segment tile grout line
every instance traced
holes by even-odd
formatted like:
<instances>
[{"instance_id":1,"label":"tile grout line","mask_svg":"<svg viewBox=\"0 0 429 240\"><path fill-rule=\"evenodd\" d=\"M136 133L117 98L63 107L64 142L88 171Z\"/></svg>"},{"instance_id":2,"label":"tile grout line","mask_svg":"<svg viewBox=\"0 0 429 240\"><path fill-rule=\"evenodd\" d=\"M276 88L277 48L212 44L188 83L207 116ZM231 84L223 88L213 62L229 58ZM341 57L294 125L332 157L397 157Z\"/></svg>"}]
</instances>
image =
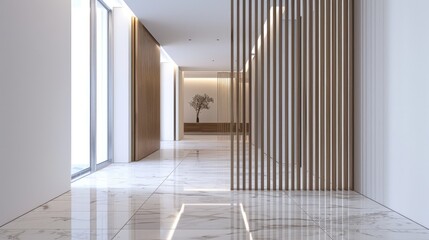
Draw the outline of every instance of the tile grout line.
<instances>
[{"instance_id":1,"label":"tile grout line","mask_svg":"<svg viewBox=\"0 0 429 240\"><path fill-rule=\"evenodd\" d=\"M188 156L192 151L196 151L197 150L193 149L183 157L179 164L178 163L175 167L165 178L159 185L149 196L135 212L128 220L118 231L111 239L115 239L117 236L124 228L136 214L138 212L139 212L146 203L157 191L164 182L171 176L182 163Z\"/></svg>"},{"instance_id":2,"label":"tile grout line","mask_svg":"<svg viewBox=\"0 0 429 240\"><path fill-rule=\"evenodd\" d=\"M325 232L328 237L332 240L334 240L333 236L330 236L332 235L328 233L326 229L322 227L320 223L311 217L306 210L302 207L301 206L295 199L285 192L285 193L294 203L296 205L303 211L312 222L316 223L317 226L324 232Z\"/></svg>"},{"instance_id":3,"label":"tile grout line","mask_svg":"<svg viewBox=\"0 0 429 240\"><path fill-rule=\"evenodd\" d=\"M427 227L402 214L379 202L359 192L355 191L354 192L364 197L377 204L378 204L383 207L389 210L394 213L395 213L412 222L420 226L424 229L429 230L429 227Z\"/></svg>"}]
</instances>

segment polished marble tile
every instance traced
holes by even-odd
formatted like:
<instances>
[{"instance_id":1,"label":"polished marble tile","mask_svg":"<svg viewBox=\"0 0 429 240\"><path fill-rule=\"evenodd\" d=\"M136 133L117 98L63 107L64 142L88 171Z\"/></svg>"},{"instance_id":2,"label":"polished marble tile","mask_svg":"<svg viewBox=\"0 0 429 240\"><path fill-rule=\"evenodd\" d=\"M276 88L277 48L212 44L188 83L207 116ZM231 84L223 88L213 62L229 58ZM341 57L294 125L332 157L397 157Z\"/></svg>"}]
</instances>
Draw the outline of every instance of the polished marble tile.
<instances>
[{"instance_id":1,"label":"polished marble tile","mask_svg":"<svg viewBox=\"0 0 429 240\"><path fill-rule=\"evenodd\" d=\"M91 231L85 230L0 230L0 239L15 240L72 240L89 240L87 239L96 240L108 240L113 238L117 233L117 231L106 230L100 229Z\"/></svg>"},{"instance_id":2,"label":"polished marble tile","mask_svg":"<svg viewBox=\"0 0 429 240\"><path fill-rule=\"evenodd\" d=\"M237 240L254 239L248 231L244 230L238 230L234 231L227 229L223 230L177 230L173 231L159 230L121 230L114 239L117 240L158 240L163 239L186 240L199 240L203 239L228 240Z\"/></svg>"},{"instance_id":3,"label":"polished marble tile","mask_svg":"<svg viewBox=\"0 0 429 240\"><path fill-rule=\"evenodd\" d=\"M13 230L96 230L100 229L105 230L118 230L122 228L134 214L134 212L118 212L100 211L96 210L89 212L76 212L72 211L64 212L44 212L34 211L29 213L2 227L2 229Z\"/></svg>"},{"instance_id":4,"label":"polished marble tile","mask_svg":"<svg viewBox=\"0 0 429 240\"><path fill-rule=\"evenodd\" d=\"M419 229L409 230L395 230L373 229L346 229L340 228L342 229L336 229L336 231L331 234L333 239L338 240L344 240L348 239L359 240L406 240L410 239L415 240L429 240L429 235L428 230L423 228Z\"/></svg>"},{"instance_id":5,"label":"polished marble tile","mask_svg":"<svg viewBox=\"0 0 429 240\"><path fill-rule=\"evenodd\" d=\"M162 142L161 150L140 161L127 164L113 164L100 171L73 182L71 191L64 194L6 225L0 228L0 239L28 239L32 240L69 239L121 239L136 240L181 239L272 240L282 239L305 240L353 239L360 240L384 239L389 240L429 240L429 231L415 223L373 201L353 191L323 192L309 191L229 191L230 164L229 138L225 136L187 136L183 142Z\"/></svg>"}]
</instances>

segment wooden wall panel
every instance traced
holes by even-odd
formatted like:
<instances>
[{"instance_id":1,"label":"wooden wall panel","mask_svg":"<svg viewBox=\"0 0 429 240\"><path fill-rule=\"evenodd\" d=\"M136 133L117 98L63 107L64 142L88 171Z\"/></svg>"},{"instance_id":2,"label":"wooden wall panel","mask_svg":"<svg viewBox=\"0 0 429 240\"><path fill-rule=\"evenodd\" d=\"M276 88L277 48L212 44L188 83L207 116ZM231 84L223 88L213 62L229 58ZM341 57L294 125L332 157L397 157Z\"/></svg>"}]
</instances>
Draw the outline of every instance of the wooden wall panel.
<instances>
[{"instance_id":1,"label":"wooden wall panel","mask_svg":"<svg viewBox=\"0 0 429 240\"><path fill-rule=\"evenodd\" d=\"M133 65L132 69L133 73L133 134L133 160L138 161L160 149L160 46L147 29L139 22L137 18L133 18L133 46L132 61Z\"/></svg>"}]
</instances>

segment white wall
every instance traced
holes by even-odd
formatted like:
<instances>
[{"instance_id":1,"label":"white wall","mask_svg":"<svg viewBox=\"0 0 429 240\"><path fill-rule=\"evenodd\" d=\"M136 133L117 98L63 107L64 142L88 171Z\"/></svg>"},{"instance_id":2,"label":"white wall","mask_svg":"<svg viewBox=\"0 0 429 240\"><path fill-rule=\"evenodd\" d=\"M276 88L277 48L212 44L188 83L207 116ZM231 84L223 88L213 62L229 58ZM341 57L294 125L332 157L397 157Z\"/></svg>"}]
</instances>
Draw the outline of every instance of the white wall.
<instances>
[{"instance_id":1,"label":"white wall","mask_svg":"<svg viewBox=\"0 0 429 240\"><path fill-rule=\"evenodd\" d=\"M429 0L386 0L382 1L364 0L356 0L356 85L356 190L361 193L424 225L429 228L429 154L428 150L429 142L429 77L428 73L429 59L429 37L427 11L429 7Z\"/></svg>"},{"instance_id":2,"label":"white wall","mask_svg":"<svg viewBox=\"0 0 429 240\"><path fill-rule=\"evenodd\" d=\"M175 64L171 63L163 62L161 65L161 141L174 141L174 127L175 121L174 110L175 106L174 104L175 98L174 100L175 68Z\"/></svg>"},{"instance_id":3,"label":"white wall","mask_svg":"<svg viewBox=\"0 0 429 240\"><path fill-rule=\"evenodd\" d=\"M113 162L131 162L131 20L132 14L127 7L118 8L113 8L113 38L114 51L113 55L114 63L114 105L113 148Z\"/></svg>"},{"instance_id":4,"label":"white wall","mask_svg":"<svg viewBox=\"0 0 429 240\"><path fill-rule=\"evenodd\" d=\"M184 123L196 123L196 112L189 104L195 94L199 94L201 95L206 94L214 99L214 103L210 103L210 110L205 109L200 112L200 122L205 123L213 123L217 122L217 78L184 78Z\"/></svg>"},{"instance_id":5,"label":"white wall","mask_svg":"<svg viewBox=\"0 0 429 240\"><path fill-rule=\"evenodd\" d=\"M67 0L62 1L52 0L3 0L0 10L0 126L0 226L63 193L70 189L71 105L71 2Z\"/></svg>"}]
</instances>

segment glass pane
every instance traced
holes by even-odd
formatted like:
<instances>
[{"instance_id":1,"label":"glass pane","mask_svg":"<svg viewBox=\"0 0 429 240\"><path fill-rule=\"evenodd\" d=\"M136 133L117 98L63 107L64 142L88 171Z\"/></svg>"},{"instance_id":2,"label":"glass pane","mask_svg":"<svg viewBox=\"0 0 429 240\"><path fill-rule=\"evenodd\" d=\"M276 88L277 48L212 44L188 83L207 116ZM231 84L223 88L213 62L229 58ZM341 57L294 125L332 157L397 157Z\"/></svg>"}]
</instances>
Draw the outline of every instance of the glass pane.
<instances>
[{"instance_id":1,"label":"glass pane","mask_svg":"<svg viewBox=\"0 0 429 240\"><path fill-rule=\"evenodd\" d=\"M71 171L72 175L77 173L90 167L90 5L89 0L72 0L72 8L71 57L72 71L71 92L72 96L71 105L72 110L71 117Z\"/></svg>"},{"instance_id":2,"label":"glass pane","mask_svg":"<svg viewBox=\"0 0 429 240\"><path fill-rule=\"evenodd\" d=\"M96 162L97 164L108 160L108 55L109 51L108 44L108 10L101 4L97 1L96 9L97 23L97 71L96 90L97 94L96 101L96 113L97 125L96 130L97 134L96 139L97 144L96 151Z\"/></svg>"}]
</instances>

